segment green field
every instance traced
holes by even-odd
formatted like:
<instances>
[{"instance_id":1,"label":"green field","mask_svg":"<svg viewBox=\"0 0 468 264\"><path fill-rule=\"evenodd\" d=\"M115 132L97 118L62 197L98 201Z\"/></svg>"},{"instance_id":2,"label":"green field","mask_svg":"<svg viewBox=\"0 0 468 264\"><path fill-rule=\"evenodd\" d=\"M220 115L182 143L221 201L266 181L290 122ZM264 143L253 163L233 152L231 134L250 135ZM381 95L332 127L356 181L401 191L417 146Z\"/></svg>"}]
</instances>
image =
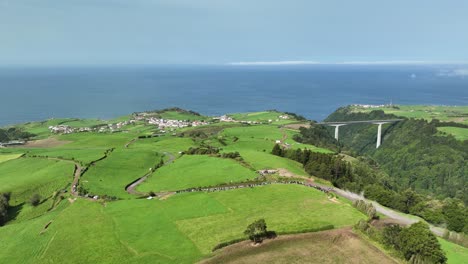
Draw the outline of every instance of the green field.
<instances>
[{"instance_id":1,"label":"green field","mask_svg":"<svg viewBox=\"0 0 468 264\"><path fill-rule=\"evenodd\" d=\"M29 200L32 194L36 193L40 194L43 198L51 196L53 192L64 188L71 182L74 168L73 164L68 162L54 160L50 160L38 158L21 158L2 163L0 167L0 192L12 192L11 204L17 205Z\"/></svg>"},{"instance_id":2,"label":"green field","mask_svg":"<svg viewBox=\"0 0 468 264\"><path fill-rule=\"evenodd\" d=\"M388 107L372 108L367 108L352 106L354 111L363 112L369 112L373 110L382 110L386 113L409 118L416 118L429 120L436 119L443 121L449 121L461 123L468 124L468 106L435 106L413 105L398 105L397 108Z\"/></svg>"},{"instance_id":3,"label":"green field","mask_svg":"<svg viewBox=\"0 0 468 264\"><path fill-rule=\"evenodd\" d=\"M271 123L276 124L286 124L296 122L298 121L291 117L288 119L282 119L278 117L285 114L284 113L276 111L263 111L261 112L239 113L229 114L229 116L236 120L241 121L249 121L266 123L271 121Z\"/></svg>"},{"instance_id":4,"label":"green field","mask_svg":"<svg viewBox=\"0 0 468 264\"><path fill-rule=\"evenodd\" d=\"M87 164L95 160L97 160L104 156L105 148L95 148L97 149L89 148L62 148L45 148L25 149L29 157L34 155L44 157L44 156L57 158L78 161Z\"/></svg>"},{"instance_id":5,"label":"green field","mask_svg":"<svg viewBox=\"0 0 468 264\"><path fill-rule=\"evenodd\" d=\"M440 239L438 239L442 247L442 248L446 253L446 255L448 259L448 264L462 264L467 263L468 257L468 248L463 247L459 245L455 244L439 238Z\"/></svg>"},{"instance_id":6,"label":"green field","mask_svg":"<svg viewBox=\"0 0 468 264\"><path fill-rule=\"evenodd\" d=\"M292 137L300 132L281 126L298 120L277 118L284 113L273 111L263 112L232 114L236 120L260 122L264 124L218 123L200 127L186 127L163 134L153 125L140 121L126 127L124 132L110 133L93 132L53 135L47 130L50 125L65 124L77 127L128 120L132 116L126 116L110 121L91 119L53 119L21 125L27 130L38 134L39 142L21 147L0 149L0 192L12 192L8 222L0 228L0 263L192 263L218 255L211 250L219 243L246 238L243 233L246 227L255 220L265 218L269 229L281 235L305 232L331 226L336 229L353 226L357 221L366 217L343 198L331 199L323 192L300 185L274 183L269 185L215 192L189 192L154 197L150 199L127 193L124 187L145 175L150 176L135 188L141 192L162 192L240 182L258 178L257 169L284 169L292 177L310 177L299 162L273 155L271 151L278 140L282 146L294 149L307 148L317 152L333 153L329 150L295 142ZM250 252L257 262L273 262L282 260L275 252L289 251L281 255L294 257L301 252L319 252L318 256L327 258L338 250L342 250L335 262L342 262L359 254L359 259L370 263L386 254L355 238L335 244L323 237L312 234L313 240L298 240L290 246L273 246L268 257L258 256L256 251ZM234 159L222 158L218 154L206 155L190 155L182 153L192 147L216 148L219 154L239 152L241 158ZM165 119L195 120L212 118L192 114L188 112L171 110L153 113ZM79 179L79 192L100 196L96 201L70 192L75 162L81 164L83 172ZM441 240L451 264L466 259L466 249ZM37 207L29 204L30 197L36 193L40 194L41 202ZM271 182L281 176L275 174L267 177ZM149 169L161 165L156 171Z\"/></svg>"},{"instance_id":7,"label":"green field","mask_svg":"<svg viewBox=\"0 0 468 264\"><path fill-rule=\"evenodd\" d=\"M90 167L86 173L82 176L81 181L83 187L90 193L94 195L107 195L119 197L129 197L125 190L126 185L148 173L150 168L151 168L158 164L162 157L163 156L156 151L151 149L127 149L121 148L114 151L105 159Z\"/></svg>"},{"instance_id":8,"label":"green field","mask_svg":"<svg viewBox=\"0 0 468 264\"><path fill-rule=\"evenodd\" d=\"M452 135L457 139L462 141L467 140L468 140L468 128L450 127L438 127L438 130L448 134Z\"/></svg>"},{"instance_id":9,"label":"green field","mask_svg":"<svg viewBox=\"0 0 468 264\"><path fill-rule=\"evenodd\" d=\"M0 154L0 163L15 159L16 159L21 156L23 155L21 154Z\"/></svg>"},{"instance_id":10,"label":"green field","mask_svg":"<svg viewBox=\"0 0 468 264\"><path fill-rule=\"evenodd\" d=\"M187 112L173 111L165 111L165 112L160 114L161 118L165 119L178 120L188 120L192 121L197 120L205 120L210 119L205 116L200 116L192 114Z\"/></svg>"},{"instance_id":11,"label":"green field","mask_svg":"<svg viewBox=\"0 0 468 264\"><path fill-rule=\"evenodd\" d=\"M185 155L172 163L157 170L139 189L141 191L153 191L157 192L164 191L172 191L185 189L191 187L199 187L219 185L224 183L237 182L255 178L258 175L253 171L241 165L237 162L233 160L206 156L202 155Z\"/></svg>"},{"instance_id":12,"label":"green field","mask_svg":"<svg viewBox=\"0 0 468 264\"><path fill-rule=\"evenodd\" d=\"M65 203L56 211L29 221L10 225L0 228L0 243L5 246L0 247L0 258L6 263L51 263L66 260L75 263L192 263L210 254L212 248L218 243L243 236L242 232L251 221L263 217L269 224L269 229L279 232L287 232L333 225L337 227L353 225L356 221L364 216L346 202L338 204L329 201L324 193L302 186L288 185L276 185L250 189L245 189L214 193L189 193L175 196L163 201L153 200L126 200L109 203L105 206L98 203L79 200L72 204ZM50 220L54 221L44 233L39 234Z\"/></svg>"}]
</instances>

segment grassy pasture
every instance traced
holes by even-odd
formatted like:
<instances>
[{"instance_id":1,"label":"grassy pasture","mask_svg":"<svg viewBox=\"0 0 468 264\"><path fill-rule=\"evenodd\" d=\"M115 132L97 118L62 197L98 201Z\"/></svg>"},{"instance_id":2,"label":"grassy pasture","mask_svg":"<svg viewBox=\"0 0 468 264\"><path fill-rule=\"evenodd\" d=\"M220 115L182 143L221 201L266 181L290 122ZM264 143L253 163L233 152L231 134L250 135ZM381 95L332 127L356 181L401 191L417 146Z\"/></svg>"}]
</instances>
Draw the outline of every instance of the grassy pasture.
<instances>
[{"instance_id":1,"label":"grassy pasture","mask_svg":"<svg viewBox=\"0 0 468 264\"><path fill-rule=\"evenodd\" d=\"M361 213L357 211L348 203L344 201L337 204L329 201L324 193L303 186L289 185L272 185L255 188L241 189L233 191L218 192L206 194L228 208L229 212L227 213L177 221L178 228L188 236L197 246L203 254L209 254L212 248L220 242L227 241L238 238L242 238L242 233L247 225L260 218L264 218L270 229L280 233L297 231L314 228L318 228L330 225L337 227L347 226L363 217ZM206 233L202 230L212 230Z\"/></svg>"},{"instance_id":2,"label":"grassy pasture","mask_svg":"<svg viewBox=\"0 0 468 264\"><path fill-rule=\"evenodd\" d=\"M465 141L463 140L468 140L468 128L450 127L437 127L438 130L448 134L452 135L458 140Z\"/></svg>"},{"instance_id":3,"label":"grassy pasture","mask_svg":"<svg viewBox=\"0 0 468 264\"><path fill-rule=\"evenodd\" d=\"M250 126L244 126L240 127L228 128L223 131L222 135L231 138L235 136L245 141L251 141L256 147L257 145L257 150L264 151L258 148L266 148L266 151L271 151L276 141L279 140L283 143L288 143L292 149L301 148L307 148L313 151L325 153L332 153L329 150L313 146L313 145L299 143L293 140L294 135L298 134L298 132L294 130L279 127L275 125L254 125ZM254 143L252 139L256 139L265 141L266 142L257 141L257 144Z\"/></svg>"},{"instance_id":4,"label":"grassy pasture","mask_svg":"<svg viewBox=\"0 0 468 264\"><path fill-rule=\"evenodd\" d=\"M202 155L185 155L170 164L159 169L138 188L141 191L172 191L194 187L199 187L215 185L223 183L236 182L254 178L258 175L251 170L242 166L234 160L213 157Z\"/></svg>"},{"instance_id":5,"label":"grassy pasture","mask_svg":"<svg viewBox=\"0 0 468 264\"><path fill-rule=\"evenodd\" d=\"M159 114L163 119L178 120L188 120L192 121L199 120L207 120L207 117L205 116L200 116L192 114L188 112L172 111L166 111L163 113Z\"/></svg>"},{"instance_id":6,"label":"grassy pasture","mask_svg":"<svg viewBox=\"0 0 468 264\"><path fill-rule=\"evenodd\" d=\"M105 194L118 197L130 197L125 191L125 186L133 181L146 174L150 168L156 165L160 160L162 156L156 151L148 149L127 149L121 148L114 151L105 159L98 162L89 168L87 172L81 177L81 184L86 190L92 194L104 195Z\"/></svg>"},{"instance_id":7,"label":"grassy pasture","mask_svg":"<svg viewBox=\"0 0 468 264\"><path fill-rule=\"evenodd\" d=\"M382 110L386 113L409 118L414 118L430 120L434 119L438 119L442 121L451 121L461 123L468 124L468 106L435 106L413 105L398 105L399 109L388 107L372 108L372 109L360 107L353 106L353 111L364 112L369 112L373 110Z\"/></svg>"},{"instance_id":8,"label":"grassy pasture","mask_svg":"<svg viewBox=\"0 0 468 264\"><path fill-rule=\"evenodd\" d=\"M169 136L161 136L163 137L158 137L146 139L139 139L128 147L131 149L139 149L143 148L148 149L148 148L162 153L167 152L176 155L180 152L188 149L195 146L194 141L190 138L184 138Z\"/></svg>"},{"instance_id":9,"label":"grassy pasture","mask_svg":"<svg viewBox=\"0 0 468 264\"><path fill-rule=\"evenodd\" d=\"M63 202L58 209L47 214L21 223L12 223L0 229L0 260L7 263L53 263L67 261L74 263L193 263L209 255L213 246L221 242L234 238L243 237L242 232L252 220L265 217L270 229L280 232L299 230L303 228L313 228L331 224L337 227L353 225L356 221L364 216L350 205L344 202L337 204L329 201L323 193L306 187L289 185L276 185L250 189L235 190L215 193L188 193L174 196L164 201L142 199L117 201L106 205L80 200L73 203ZM44 233L40 234L50 220L54 220Z\"/></svg>"},{"instance_id":10,"label":"grassy pasture","mask_svg":"<svg viewBox=\"0 0 468 264\"><path fill-rule=\"evenodd\" d=\"M294 122L297 122L297 120L290 118L292 119L280 119L279 117L280 115L284 115L284 113L275 111L261 111L261 112L239 113L229 114L229 116L236 120L241 121L248 121L265 122L269 122L270 119L274 124L286 124Z\"/></svg>"},{"instance_id":11,"label":"grassy pasture","mask_svg":"<svg viewBox=\"0 0 468 264\"><path fill-rule=\"evenodd\" d=\"M98 149L91 148L42 148L44 149L38 148L33 149L24 149L27 151L28 155L45 156L65 159L78 161L87 164L104 156L105 148L96 148Z\"/></svg>"},{"instance_id":12,"label":"grassy pasture","mask_svg":"<svg viewBox=\"0 0 468 264\"><path fill-rule=\"evenodd\" d=\"M467 262L468 258L468 248L463 247L459 245L453 243L440 238L438 238L439 242L448 259L448 264L464 264Z\"/></svg>"},{"instance_id":13,"label":"grassy pasture","mask_svg":"<svg viewBox=\"0 0 468 264\"><path fill-rule=\"evenodd\" d=\"M32 194L36 193L40 194L43 198L51 196L53 192L64 188L72 179L74 168L73 164L68 162L59 161L36 158L21 158L19 159L11 160L0 164L0 192L12 192L10 204L17 205L29 200Z\"/></svg>"},{"instance_id":14,"label":"grassy pasture","mask_svg":"<svg viewBox=\"0 0 468 264\"><path fill-rule=\"evenodd\" d=\"M0 154L0 163L15 159L16 159L23 155L21 154Z\"/></svg>"},{"instance_id":15,"label":"grassy pasture","mask_svg":"<svg viewBox=\"0 0 468 264\"><path fill-rule=\"evenodd\" d=\"M63 146L61 148L103 148L122 147L128 142L136 137L136 135L129 133L76 133L72 134L59 135L58 139L66 141L73 141Z\"/></svg>"}]
</instances>

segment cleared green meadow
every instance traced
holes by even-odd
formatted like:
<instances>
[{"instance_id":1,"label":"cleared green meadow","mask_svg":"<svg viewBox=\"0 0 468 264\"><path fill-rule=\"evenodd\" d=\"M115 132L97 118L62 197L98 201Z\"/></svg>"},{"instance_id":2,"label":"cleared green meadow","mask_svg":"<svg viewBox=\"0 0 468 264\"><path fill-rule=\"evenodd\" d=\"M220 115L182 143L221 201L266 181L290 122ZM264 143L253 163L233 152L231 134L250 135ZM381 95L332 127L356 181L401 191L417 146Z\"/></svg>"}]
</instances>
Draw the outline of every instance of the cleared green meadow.
<instances>
[{"instance_id":1,"label":"cleared green meadow","mask_svg":"<svg viewBox=\"0 0 468 264\"><path fill-rule=\"evenodd\" d=\"M146 139L139 139L133 143L129 145L129 149L139 149L143 148L146 149L150 148L156 151L163 152L171 153L176 155L180 152L186 151L191 147L197 146L191 138L183 138L171 136L161 136L163 137L158 137Z\"/></svg>"},{"instance_id":2,"label":"cleared green meadow","mask_svg":"<svg viewBox=\"0 0 468 264\"><path fill-rule=\"evenodd\" d=\"M0 154L0 163L15 159L16 159L23 155L21 154Z\"/></svg>"},{"instance_id":3,"label":"cleared green meadow","mask_svg":"<svg viewBox=\"0 0 468 264\"><path fill-rule=\"evenodd\" d=\"M468 248L452 243L443 239L440 238L438 239L444 252L446 252L446 255L448 259L448 264L463 264L467 263L468 257Z\"/></svg>"},{"instance_id":4,"label":"cleared green meadow","mask_svg":"<svg viewBox=\"0 0 468 264\"><path fill-rule=\"evenodd\" d=\"M424 119L428 120L437 119L443 121L451 121L461 123L468 124L468 106L435 106L413 105L398 105L397 108L388 107L370 108L365 108L357 106L352 106L354 111L361 112L369 112L373 110L382 110L386 113L409 118L413 118Z\"/></svg>"},{"instance_id":5,"label":"cleared green meadow","mask_svg":"<svg viewBox=\"0 0 468 264\"><path fill-rule=\"evenodd\" d=\"M71 182L74 169L74 167L72 163L62 161L50 160L39 158L21 158L5 162L0 165L0 192L12 192L10 204L17 205L29 200L29 199L33 194L38 193L44 198L51 196L53 192L65 188L67 184Z\"/></svg>"},{"instance_id":6,"label":"cleared green meadow","mask_svg":"<svg viewBox=\"0 0 468 264\"><path fill-rule=\"evenodd\" d=\"M328 200L325 194L316 190L302 186L290 185L274 185L256 188L210 193L189 193L176 195L164 201L143 199L125 200L103 204L80 200L71 204L65 202L56 210L43 216L24 222L0 227L0 252L0 259L8 263L51 263L67 261L74 263L192 263L211 255L211 250L216 244L235 238L242 238L245 227L255 219L265 218L270 229L282 233L332 225L336 227L351 226L360 219L366 217L345 202L335 203ZM52 223L44 233L40 234L46 224L52 219Z\"/></svg>"},{"instance_id":7,"label":"cleared green meadow","mask_svg":"<svg viewBox=\"0 0 468 264\"><path fill-rule=\"evenodd\" d=\"M271 119L271 123L276 124L286 124L296 122L298 121L292 118L288 119L280 119L279 116L284 115L286 115L284 113L276 111L261 111L261 112L239 113L229 114L229 116L236 120L241 121L265 122L269 122Z\"/></svg>"},{"instance_id":8,"label":"cleared green meadow","mask_svg":"<svg viewBox=\"0 0 468 264\"><path fill-rule=\"evenodd\" d=\"M263 151L264 148L270 152L277 140L281 141L281 143L287 143L290 147L295 149L300 148L304 149L307 148L313 151L325 153L331 153L333 152L326 149L316 147L312 145L299 143L293 140L294 135L298 134L298 131L282 128L276 125L253 125L249 126L244 126L240 127L226 128L222 133L222 135L230 138L237 137L245 141L251 141L251 142L257 150ZM253 142L255 141L253 139L263 140L265 142L259 141Z\"/></svg>"},{"instance_id":9,"label":"cleared green meadow","mask_svg":"<svg viewBox=\"0 0 468 264\"><path fill-rule=\"evenodd\" d=\"M59 147L61 148L44 148L24 149L27 153L28 156L37 156L46 157L44 156L50 157L78 161L87 164L104 156L105 148L99 148L95 149L91 148L65 148Z\"/></svg>"},{"instance_id":10,"label":"cleared green meadow","mask_svg":"<svg viewBox=\"0 0 468 264\"><path fill-rule=\"evenodd\" d=\"M224 183L237 182L255 178L258 175L253 171L241 165L237 162L233 160L206 156L204 155L185 155L170 164L159 169L140 186L138 190L147 192L152 191L158 192L163 191L172 191L184 189L192 187L200 187L217 185Z\"/></svg>"},{"instance_id":11,"label":"cleared green meadow","mask_svg":"<svg viewBox=\"0 0 468 264\"><path fill-rule=\"evenodd\" d=\"M450 127L437 127L438 130L448 134L452 135L458 140L465 141L463 140L468 140L468 128Z\"/></svg>"},{"instance_id":12,"label":"cleared green meadow","mask_svg":"<svg viewBox=\"0 0 468 264\"><path fill-rule=\"evenodd\" d=\"M200 116L192 114L188 112L172 111L165 111L165 112L160 114L161 118L165 119L178 120L188 120L192 121L197 120L205 120L209 119L208 117L204 116Z\"/></svg>"},{"instance_id":13,"label":"cleared green meadow","mask_svg":"<svg viewBox=\"0 0 468 264\"><path fill-rule=\"evenodd\" d=\"M122 147L128 142L136 137L133 133L124 133L78 133L62 135L57 138L64 141L73 141L63 146L61 148L103 148Z\"/></svg>"},{"instance_id":14,"label":"cleared green meadow","mask_svg":"<svg viewBox=\"0 0 468 264\"><path fill-rule=\"evenodd\" d=\"M98 162L87 170L81 178L80 183L89 193L96 195L105 195L127 198L131 196L125 192L125 186L149 172L149 169L159 163L162 157L157 151L149 149L129 149L121 148L114 151L105 159Z\"/></svg>"},{"instance_id":15,"label":"cleared green meadow","mask_svg":"<svg viewBox=\"0 0 468 264\"><path fill-rule=\"evenodd\" d=\"M280 112L265 111L230 115L237 120L271 123L251 125L221 122L199 127L186 127L163 134L154 126L142 120L124 127L125 132L109 133L87 132L53 136L61 145L0 149L0 193L12 191L11 209L9 213L13 216L0 230L0 263L194 263L214 255L211 250L219 243L246 238L243 233L248 224L261 218L266 220L269 229L281 234L305 232L331 226L335 228L350 227L366 217L343 198L331 199L325 193L306 186L289 184L277 184L215 192L201 192L179 193L161 198L146 199L127 193L124 187L150 172L149 177L135 188L141 192L162 192L245 181L260 176L255 170L268 169L285 169L291 176L309 177L299 162L270 154L277 140L293 149L301 148L326 153L332 151L293 141L293 136L300 132L281 126L298 121L293 119L279 119ZM46 199L36 207L28 204L31 194L38 193L45 199L58 190L69 189L73 178L74 162L80 162L85 170L79 180L79 190L100 197L97 201L62 192L63 200ZM52 119L48 121L24 124L28 131L36 131L41 139L49 137L48 125L67 124L75 127L88 126L106 121L94 119ZM192 147L217 147L221 153L239 152L243 160L237 160L206 155L188 155L181 153ZM165 119L191 120L212 119L182 111L166 111L156 114ZM442 245L448 253L449 263L466 258L466 252L443 240ZM149 171L162 161L168 162L155 171ZM126 121L131 116L126 116L106 122ZM106 200L104 195L119 198ZM107 150L107 158L91 163L105 156ZM52 160L56 158L74 161ZM280 176L272 175L269 180Z\"/></svg>"}]
</instances>

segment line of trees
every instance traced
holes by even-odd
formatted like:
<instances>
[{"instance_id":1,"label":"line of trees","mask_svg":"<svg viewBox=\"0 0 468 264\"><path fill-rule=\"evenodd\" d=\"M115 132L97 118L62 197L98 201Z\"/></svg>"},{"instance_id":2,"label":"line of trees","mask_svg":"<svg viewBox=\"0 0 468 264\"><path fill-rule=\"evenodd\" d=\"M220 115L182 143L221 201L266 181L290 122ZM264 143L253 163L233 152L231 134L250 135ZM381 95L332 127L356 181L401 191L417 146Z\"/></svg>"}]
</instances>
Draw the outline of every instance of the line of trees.
<instances>
[{"instance_id":1,"label":"line of trees","mask_svg":"<svg viewBox=\"0 0 468 264\"><path fill-rule=\"evenodd\" d=\"M361 220L355 225L355 228L370 237L371 239L383 244L386 247L396 252L396 255L412 264L443 264L447 262L447 258L436 237L430 230L428 225L422 222L415 223L408 227L402 227L397 224L392 224L385 226L382 230L370 224L369 221Z\"/></svg>"},{"instance_id":2,"label":"line of trees","mask_svg":"<svg viewBox=\"0 0 468 264\"><path fill-rule=\"evenodd\" d=\"M11 193L0 193L0 226L4 225L7 222L8 218L9 201L11 196Z\"/></svg>"},{"instance_id":3,"label":"line of trees","mask_svg":"<svg viewBox=\"0 0 468 264\"><path fill-rule=\"evenodd\" d=\"M0 142L6 142L14 140L19 140L28 139L33 137L36 135L31 133L23 131L22 129L15 127L10 127L12 128L4 129L0 129Z\"/></svg>"},{"instance_id":4,"label":"line of trees","mask_svg":"<svg viewBox=\"0 0 468 264\"><path fill-rule=\"evenodd\" d=\"M403 228L398 225L392 225L385 227L382 233L382 239L384 244L395 249L402 254L405 260L409 261L409 263L438 263L442 264L448 262L445 254L441 248L440 244L435 236L430 230L427 224L419 222L408 227Z\"/></svg>"},{"instance_id":5,"label":"line of trees","mask_svg":"<svg viewBox=\"0 0 468 264\"><path fill-rule=\"evenodd\" d=\"M368 203L363 200L357 200L353 202L353 206L355 207L362 212L367 215L369 219L377 219L378 217L377 212L375 208L372 204L373 203Z\"/></svg>"}]
</instances>

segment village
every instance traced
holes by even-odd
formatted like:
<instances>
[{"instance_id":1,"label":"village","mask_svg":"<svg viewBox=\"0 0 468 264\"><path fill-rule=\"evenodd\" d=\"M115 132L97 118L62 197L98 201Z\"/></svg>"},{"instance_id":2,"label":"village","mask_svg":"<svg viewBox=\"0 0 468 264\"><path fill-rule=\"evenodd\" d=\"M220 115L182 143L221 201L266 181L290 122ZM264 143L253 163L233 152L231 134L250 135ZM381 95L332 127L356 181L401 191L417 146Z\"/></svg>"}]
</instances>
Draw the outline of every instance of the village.
<instances>
[{"instance_id":1,"label":"village","mask_svg":"<svg viewBox=\"0 0 468 264\"><path fill-rule=\"evenodd\" d=\"M198 120L182 120L164 119L159 116L155 116L150 113L143 112L141 113L134 114L132 119L115 123L98 125L91 127L80 127L78 128L63 124L48 127L51 133L58 134L66 134L86 132L111 133L118 132L126 132L122 128L131 124L134 124L138 121L144 122L148 124L154 125L164 133L165 133L165 129L174 129L188 127L194 127L212 124L213 122ZM223 115L218 117L211 117L212 121L217 122L228 122L248 124L262 124L266 122L254 121L248 121L236 120L230 116L226 115ZM289 119L289 115L279 115L277 120L268 119L268 123L282 119Z\"/></svg>"}]
</instances>

